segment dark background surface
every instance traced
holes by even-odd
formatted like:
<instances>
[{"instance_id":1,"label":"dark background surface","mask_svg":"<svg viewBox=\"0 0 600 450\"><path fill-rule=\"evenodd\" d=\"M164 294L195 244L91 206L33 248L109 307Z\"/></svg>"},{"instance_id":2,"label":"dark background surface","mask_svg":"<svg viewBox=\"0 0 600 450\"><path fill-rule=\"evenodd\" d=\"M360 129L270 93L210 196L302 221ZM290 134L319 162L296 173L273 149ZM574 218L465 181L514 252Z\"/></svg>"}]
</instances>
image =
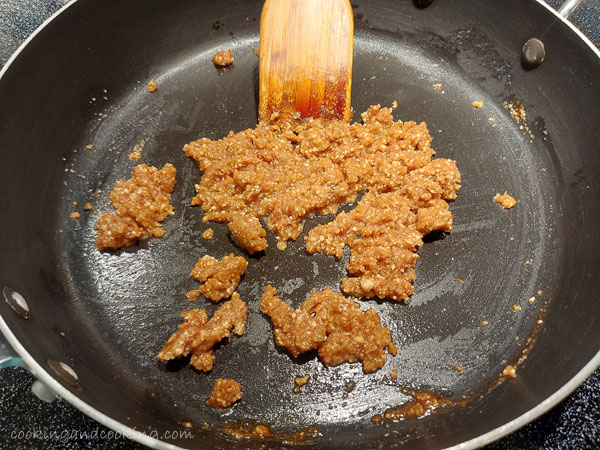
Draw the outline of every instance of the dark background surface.
<instances>
[{"instance_id":1,"label":"dark background surface","mask_svg":"<svg viewBox=\"0 0 600 450\"><path fill-rule=\"evenodd\" d=\"M62 400L49 404L41 401L31 394L30 389L34 379L26 370L15 368L0 369L0 448L21 448L25 449L50 448L81 449L141 449L142 447L123 438L104 440L97 438L93 435L105 429ZM534 422L509 436L489 446L490 449L600 449L600 370L598 370L565 401ZM4 64L20 43L49 16L67 2L59 0L0 0L0 66ZM571 19L596 45L600 45L600 0L587 0ZM54 438L36 436L30 439L10 439L14 435L21 431L58 434ZM549 4L556 7L560 4L560 0L548 0Z\"/></svg>"}]
</instances>

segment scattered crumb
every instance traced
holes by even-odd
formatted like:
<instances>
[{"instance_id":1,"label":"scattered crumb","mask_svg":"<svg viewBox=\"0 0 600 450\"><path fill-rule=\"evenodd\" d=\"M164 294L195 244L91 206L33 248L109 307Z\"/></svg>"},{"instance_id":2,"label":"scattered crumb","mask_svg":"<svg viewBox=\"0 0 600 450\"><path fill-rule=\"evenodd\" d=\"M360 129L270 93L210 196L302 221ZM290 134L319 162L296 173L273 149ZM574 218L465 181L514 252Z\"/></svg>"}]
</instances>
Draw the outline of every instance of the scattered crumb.
<instances>
[{"instance_id":1,"label":"scattered crumb","mask_svg":"<svg viewBox=\"0 0 600 450\"><path fill-rule=\"evenodd\" d=\"M89 202L86 202L84 206L84 209L87 210L91 210L93 209L93 205Z\"/></svg>"},{"instance_id":2,"label":"scattered crumb","mask_svg":"<svg viewBox=\"0 0 600 450\"><path fill-rule=\"evenodd\" d=\"M76 172L76 170L72 169L70 169L69 172L73 174L77 173Z\"/></svg>"},{"instance_id":3,"label":"scattered crumb","mask_svg":"<svg viewBox=\"0 0 600 450\"><path fill-rule=\"evenodd\" d=\"M442 88L442 84L440 83L436 83L438 84L434 84L433 87L437 90L441 90Z\"/></svg>"},{"instance_id":4,"label":"scattered crumb","mask_svg":"<svg viewBox=\"0 0 600 450\"><path fill-rule=\"evenodd\" d=\"M541 295L542 295L542 290L538 290L536 293L538 296Z\"/></svg>"},{"instance_id":5,"label":"scattered crumb","mask_svg":"<svg viewBox=\"0 0 600 450\"><path fill-rule=\"evenodd\" d=\"M278 249L282 251L283 251L287 249L287 242L283 241L278 241L277 246Z\"/></svg>"},{"instance_id":6,"label":"scattered crumb","mask_svg":"<svg viewBox=\"0 0 600 450\"><path fill-rule=\"evenodd\" d=\"M464 280L463 280L460 278L456 278L456 281L461 284L464 284Z\"/></svg>"},{"instance_id":7,"label":"scattered crumb","mask_svg":"<svg viewBox=\"0 0 600 450\"><path fill-rule=\"evenodd\" d=\"M535 302L535 296L533 296L529 298L528 301L531 305L532 304Z\"/></svg>"},{"instance_id":8,"label":"scattered crumb","mask_svg":"<svg viewBox=\"0 0 600 450\"><path fill-rule=\"evenodd\" d=\"M78 212L74 212L70 213L69 217L74 220L76 220L80 218L80 213Z\"/></svg>"},{"instance_id":9,"label":"scattered crumb","mask_svg":"<svg viewBox=\"0 0 600 450\"><path fill-rule=\"evenodd\" d=\"M185 422L180 422L180 424L186 428L192 428L192 426L191 422L187 421L183 421Z\"/></svg>"},{"instance_id":10,"label":"scattered crumb","mask_svg":"<svg viewBox=\"0 0 600 450\"><path fill-rule=\"evenodd\" d=\"M296 377L295 380L296 385L301 386L305 385L309 380L310 379L310 375L306 374L308 375L306 375L302 377Z\"/></svg>"},{"instance_id":11,"label":"scattered crumb","mask_svg":"<svg viewBox=\"0 0 600 450\"><path fill-rule=\"evenodd\" d=\"M548 135L548 131L547 130L543 130L542 132L546 137Z\"/></svg>"},{"instance_id":12,"label":"scattered crumb","mask_svg":"<svg viewBox=\"0 0 600 450\"><path fill-rule=\"evenodd\" d=\"M296 385L293 389L294 394L295 393L299 393L300 392L300 388L297 386Z\"/></svg>"},{"instance_id":13,"label":"scattered crumb","mask_svg":"<svg viewBox=\"0 0 600 450\"><path fill-rule=\"evenodd\" d=\"M349 381L345 386L345 390L349 393L353 391L356 385L357 384L353 381Z\"/></svg>"},{"instance_id":14,"label":"scattered crumb","mask_svg":"<svg viewBox=\"0 0 600 450\"><path fill-rule=\"evenodd\" d=\"M455 365L454 368L454 370L458 372L462 372L462 367L459 365Z\"/></svg>"},{"instance_id":15,"label":"scattered crumb","mask_svg":"<svg viewBox=\"0 0 600 450\"><path fill-rule=\"evenodd\" d=\"M503 376L511 378L516 378L516 369L511 365L507 365L504 369L502 373Z\"/></svg>"},{"instance_id":16,"label":"scattered crumb","mask_svg":"<svg viewBox=\"0 0 600 450\"><path fill-rule=\"evenodd\" d=\"M257 47L253 47L253 53L257 56L259 56L259 48Z\"/></svg>"},{"instance_id":17,"label":"scattered crumb","mask_svg":"<svg viewBox=\"0 0 600 450\"><path fill-rule=\"evenodd\" d=\"M522 263L525 265L530 265L532 264L532 260L530 259L528 259Z\"/></svg>"},{"instance_id":18,"label":"scattered crumb","mask_svg":"<svg viewBox=\"0 0 600 450\"><path fill-rule=\"evenodd\" d=\"M139 144L136 144L133 149L132 153L129 154L128 157L131 160L137 161L141 158L142 154L142 151L145 144L145 140L143 139L142 139Z\"/></svg>"},{"instance_id":19,"label":"scattered crumb","mask_svg":"<svg viewBox=\"0 0 600 450\"><path fill-rule=\"evenodd\" d=\"M512 307L515 312L517 312L522 310L521 306L515 304L514 303Z\"/></svg>"},{"instance_id":20,"label":"scattered crumb","mask_svg":"<svg viewBox=\"0 0 600 450\"><path fill-rule=\"evenodd\" d=\"M209 240L207 239L212 239L214 235L214 233L212 228L209 228L203 232L202 236L203 238Z\"/></svg>"},{"instance_id":21,"label":"scattered crumb","mask_svg":"<svg viewBox=\"0 0 600 450\"><path fill-rule=\"evenodd\" d=\"M158 87L158 86L155 80L153 79L151 79L147 86L147 91L150 93L152 93L156 91Z\"/></svg>"},{"instance_id":22,"label":"scattered crumb","mask_svg":"<svg viewBox=\"0 0 600 450\"><path fill-rule=\"evenodd\" d=\"M483 102L481 101L473 101L472 104L473 107L478 109L482 108L483 104Z\"/></svg>"},{"instance_id":23,"label":"scattered crumb","mask_svg":"<svg viewBox=\"0 0 600 450\"><path fill-rule=\"evenodd\" d=\"M500 204L506 209L510 209L516 205L517 204L517 200L515 198L511 196L505 191L503 195L500 195L498 192L493 198L495 202Z\"/></svg>"},{"instance_id":24,"label":"scattered crumb","mask_svg":"<svg viewBox=\"0 0 600 450\"><path fill-rule=\"evenodd\" d=\"M383 417L379 414L377 414L371 417L371 423L374 425L378 425L382 423L383 421Z\"/></svg>"},{"instance_id":25,"label":"scattered crumb","mask_svg":"<svg viewBox=\"0 0 600 450\"><path fill-rule=\"evenodd\" d=\"M490 323L486 320L483 320L481 323L482 326L486 326Z\"/></svg>"},{"instance_id":26,"label":"scattered crumb","mask_svg":"<svg viewBox=\"0 0 600 450\"><path fill-rule=\"evenodd\" d=\"M398 104L396 100L395 99L392 103L392 108L395 108L393 109L397 108Z\"/></svg>"},{"instance_id":27,"label":"scattered crumb","mask_svg":"<svg viewBox=\"0 0 600 450\"><path fill-rule=\"evenodd\" d=\"M390 378L394 380L397 379L397 369L394 369L390 371Z\"/></svg>"},{"instance_id":28,"label":"scattered crumb","mask_svg":"<svg viewBox=\"0 0 600 450\"><path fill-rule=\"evenodd\" d=\"M234 61L233 54L231 50L221 50L216 53L212 58L215 65L222 67L230 66Z\"/></svg>"},{"instance_id":29,"label":"scattered crumb","mask_svg":"<svg viewBox=\"0 0 600 450\"><path fill-rule=\"evenodd\" d=\"M242 397L241 385L236 381L232 379L222 379L220 378L216 380L211 396L206 399L206 405L215 408L228 408L241 399Z\"/></svg>"},{"instance_id":30,"label":"scattered crumb","mask_svg":"<svg viewBox=\"0 0 600 450\"><path fill-rule=\"evenodd\" d=\"M271 387L275 387L276 385L275 381L271 380L270 382L269 380L269 384Z\"/></svg>"},{"instance_id":31,"label":"scattered crumb","mask_svg":"<svg viewBox=\"0 0 600 450\"><path fill-rule=\"evenodd\" d=\"M85 147L89 150L91 150L95 147L91 144L89 145L88 145Z\"/></svg>"},{"instance_id":32,"label":"scattered crumb","mask_svg":"<svg viewBox=\"0 0 600 450\"><path fill-rule=\"evenodd\" d=\"M510 113L512 118L518 123L522 123L522 125L518 128L526 131L531 139L534 140L534 135L530 130L527 124L526 119L526 115L525 110L523 104L519 101L512 102L505 102L504 106Z\"/></svg>"},{"instance_id":33,"label":"scattered crumb","mask_svg":"<svg viewBox=\"0 0 600 450\"><path fill-rule=\"evenodd\" d=\"M78 202L77 201L73 201L72 204L74 207L78 206Z\"/></svg>"}]
</instances>

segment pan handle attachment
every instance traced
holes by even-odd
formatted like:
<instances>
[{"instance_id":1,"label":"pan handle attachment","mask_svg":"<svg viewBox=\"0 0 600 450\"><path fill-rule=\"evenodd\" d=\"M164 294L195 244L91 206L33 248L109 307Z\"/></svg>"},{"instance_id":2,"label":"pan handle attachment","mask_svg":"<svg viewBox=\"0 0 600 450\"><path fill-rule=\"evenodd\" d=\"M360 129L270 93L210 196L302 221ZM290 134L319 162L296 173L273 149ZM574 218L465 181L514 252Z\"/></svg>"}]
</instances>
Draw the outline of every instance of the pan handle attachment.
<instances>
[{"instance_id":1,"label":"pan handle attachment","mask_svg":"<svg viewBox=\"0 0 600 450\"><path fill-rule=\"evenodd\" d=\"M545 47L543 41L535 37L532 37L526 41L522 49L521 56L521 61L524 68L528 70L534 69L544 61L546 54ZM581 4L584 0L565 0L560 6L557 11L558 14L565 19L569 18Z\"/></svg>"},{"instance_id":2,"label":"pan handle attachment","mask_svg":"<svg viewBox=\"0 0 600 450\"><path fill-rule=\"evenodd\" d=\"M0 368L9 367L24 367L24 363L17 353L12 348L2 333L0 333Z\"/></svg>"},{"instance_id":3,"label":"pan handle attachment","mask_svg":"<svg viewBox=\"0 0 600 450\"><path fill-rule=\"evenodd\" d=\"M568 19L575 11L581 4L584 0L565 0L558 9L558 12L563 18Z\"/></svg>"}]
</instances>

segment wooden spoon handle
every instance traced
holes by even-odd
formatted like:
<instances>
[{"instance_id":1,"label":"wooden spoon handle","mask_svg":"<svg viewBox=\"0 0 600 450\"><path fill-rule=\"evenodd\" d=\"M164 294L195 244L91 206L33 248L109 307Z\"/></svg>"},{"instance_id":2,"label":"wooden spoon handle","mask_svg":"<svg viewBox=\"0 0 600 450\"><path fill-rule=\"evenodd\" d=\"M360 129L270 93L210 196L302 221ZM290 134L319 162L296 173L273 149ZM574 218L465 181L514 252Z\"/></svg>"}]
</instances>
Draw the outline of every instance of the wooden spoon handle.
<instances>
[{"instance_id":1,"label":"wooden spoon handle","mask_svg":"<svg viewBox=\"0 0 600 450\"><path fill-rule=\"evenodd\" d=\"M353 51L353 15L349 0L266 0L262 10L260 30L259 120L268 121L273 114L287 115L299 112L302 119L309 116L350 120L352 115L351 102L351 86Z\"/></svg>"}]
</instances>

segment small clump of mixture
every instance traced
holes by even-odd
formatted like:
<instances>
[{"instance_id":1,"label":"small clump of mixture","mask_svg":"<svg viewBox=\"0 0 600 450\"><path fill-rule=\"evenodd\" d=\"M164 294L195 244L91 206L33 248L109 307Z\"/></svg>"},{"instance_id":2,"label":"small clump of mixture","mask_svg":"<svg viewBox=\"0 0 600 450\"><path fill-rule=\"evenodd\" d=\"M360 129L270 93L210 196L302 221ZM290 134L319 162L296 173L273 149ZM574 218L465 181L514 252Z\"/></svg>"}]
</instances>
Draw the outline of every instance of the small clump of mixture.
<instances>
[{"instance_id":1,"label":"small clump of mixture","mask_svg":"<svg viewBox=\"0 0 600 450\"><path fill-rule=\"evenodd\" d=\"M498 192L493 198L495 202L501 204L505 209L509 209L513 207L517 204L517 200L505 191L501 196Z\"/></svg>"},{"instance_id":2,"label":"small clump of mixture","mask_svg":"<svg viewBox=\"0 0 600 450\"><path fill-rule=\"evenodd\" d=\"M267 245L258 219L268 216L267 227L278 235L278 248L285 248L285 241L297 239L303 228L303 220L312 214L334 214L340 204L354 202L360 193L365 192L359 213L340 214L333 222L312 231L307 240L307 249L312 253L334 249L337 256L346 244L351 247L352 260L347 269L354 277L345 279L341 286L344 292L355 296L407 299L412 293L417 246L422 245L421 236L435 230L451 231L453 218L446 201L455 199L460 185L460 174L454 161L445 159L432 159L434 152L430 145L432 140L425 123L394 121L391 109L377 105L362 114L363 124L310 118L302 123L285 121L258 124L256 128L229 134L221 140L200 139L184 146L184 153L195 160L203 174L191 204L201 206L205 213L204 221L230 222L234 238L249 251L257 251ZM240 217L253 225L244 228L236 224Z\"/></svg>"},{"instance_id":3,"label":"small clump of mixture","mask_svg":"<svg viewBox=\"0 0 600 450\"><path fill-rule=\"evenodd\" d=\"M211 394L206 400L207 405L213 408L219 408L221 409L230 407L242 398L242 394L241 385L236 381L232 379L223 379L219 378L216 381Z\"/></svg>"},{"instance_id":4,"label":"small clump of mixture","mask_svg":"<svg viewBox=\"0 0 600 450\"><path fill-rule=\"evenodd\" d=\"M357 303L329 289L312 293L296 312L286 303L276 295L276 289L269 285L260 299L260 311L268 315L273 323L276 344L288 350L293 357L317 348L321 361L328 366L335 366L347 361L351 363L361 360L364 372L368 373L378 370L385 364L387 353L395 356L397 349L391 338L391 334L389 329L381 325L379 316L375 310L362 311Z\"/></svg>"},{"instance_id":5,"label":"small clump of mixture","mask_svg":"<svg viewBox=\"0 0 600 450\"><path fill-rule=\"evenodd\" d=\"M155 167L142 164L134 167L132 179L124 181L119 179L109 195L115 212L106 212L100 215L94 227L98 233L95 243L98 250L117 249L121 247L130 246L139 241L152 237L161 237L166 233L162 228L161 223L167 216L174 215L174 209L170 202L171 194L176 181L176 168L168 162L159 170Z\"/></svg>"},{"instance_id":6,"label":"small clump of mixture","mask_svg":"<svg viewBox=\"0 0 600 450\"><path fill-rule=\"evenodd\" d=\"M158 85L154 79L151 79L148 84L147 86L147 90L149 93L153 93L154 92L158 89Z\"/></svg>"},{"instance_id":7,"label":"small clump of mixture","mask_svg":"<svg viewBox=\"0 0 600 450\"><path fill-rule=\"evenodd\" d=\"M265 250L268 246L266 239L266 232L256 217L240 214L236 214L232 216L228 226L232 236L238 244L240 244L248 253L253 254Z\"/></svg>"},{"instance_id":8,"label":"small clump of mixture","mask_svg":"<svg viewBox=\"0 0 600 450\"><path fill-rule=\"evenodd\" d=\"M220 50L212 57L214 64L218 66L224 67L229 66L234 63L234 59L233 54L231 50Z\"/></svg>"},{"instance_id":9,"label":"small clump of mixture","mask_svg":"<svg viewBox=\"0 0 600 450\"><path fill-rule=\"evenodd\" d=\"M189 291L186 295L190 301L195 301L200 294L207 298L217 302L232 295L240 282L241 276L245 273L247 266L247 261L242 257L236 256L232 253L219 260L209 255L205 255L198 260L190 274L198 281L204 284L198 289Z\"/></svg>"},{"instance_id":10,"label":"small clump of mixture","mask_svg":"<svg viewBox=\"0 0 600 450\"><path fill-rule=\"evenodd\" d=\"M179 330L172 334L158 356L160 360L165 362L174 359L191 355L190 364L198 370L207 372L212 369L214 358L212 351L213 347L223 339L229 337L232 328L235 334L240 336L244 334L247 311L247 306L237 293L234 293L231 299L218 308L210 320L205 310L197 309L187 311L181 314L184 319L184 323L179 325Z\"/></svg>"}]
</instances>

